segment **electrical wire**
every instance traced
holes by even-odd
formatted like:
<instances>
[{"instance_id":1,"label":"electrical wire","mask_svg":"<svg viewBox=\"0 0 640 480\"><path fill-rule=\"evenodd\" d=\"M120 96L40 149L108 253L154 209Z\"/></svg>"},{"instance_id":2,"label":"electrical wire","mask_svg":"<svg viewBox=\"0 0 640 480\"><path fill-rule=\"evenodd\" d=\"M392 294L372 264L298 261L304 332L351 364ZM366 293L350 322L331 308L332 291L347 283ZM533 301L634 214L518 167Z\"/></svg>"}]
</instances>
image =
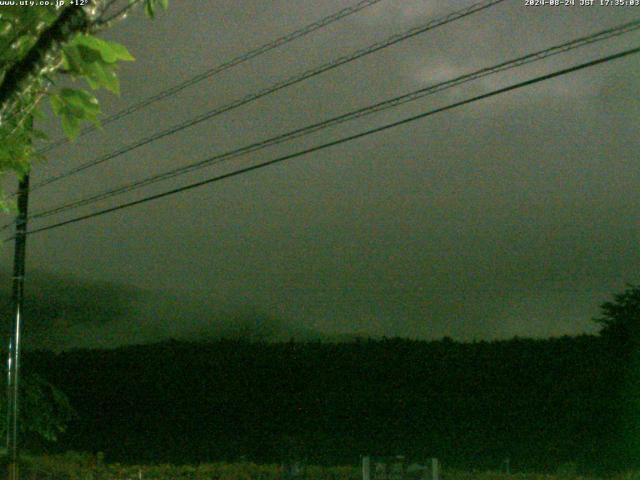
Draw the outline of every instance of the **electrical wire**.
<instances>
[{"instance_id":1,"label":"electrical wire","mask_svg":"<svg viewBox=\"0 0 640 480\"><path fill-rule=\"evenodd\" d=\"M300 128L239 148L222 153L204 160L158 174L115 188L30 215L29 219L33 220L50 216L117 196L155 183L173 178L206 167L319 131L342 123L386 110L481 78L545 59L549 57L635 31L640 29L640 18L633 21L603 30L574 40L557 45L466 74L420 89L310 125ZM10 224L2 229L9 228Z\"/></svg>"},{"instance_id":2,"label":"electrical wire","mask_svg":"<svg viewBox=\"0 0 640 480\"><path fill-rule=\"evenodd\" d=\"M540 76L460 101L378 127L289 154L257 164L166 191L83 215L28 231L26 235L32 235L82 221L116 211L128 208L220 181L315 152L400 126L449 110L544 81L638 53L640 52L640 46L571 67ZM11 241L14 237L8 237L4 242Z\"/></svg>"},{"instance_id":3,"label":"electrical wire","mask_svg":"<svg viewBox=\"0 0 640 480\"><path fill-rule=\"evenodd\" d=\"M161 91L109 116L101 119L101 125L106 125L136 112L152 104L174 95L189 87L270 51L316 31L382 1L383 0L363 0L352 6L348 7L321 19L254 49L237 56L232 59L191 77L180 83ZM61 138L40 149L39 153L45 153L70 142L68 138ZM82 136L97 130L97 126L92 125L84 128L78 136Z\"/></svg>"},{"instance_id":4,"label":"electrical wire","mask_svg":"<svg viewBox=\"0 0 640 480\"><path fill-rule=\"evenodd\" d=\"M240 107L276 92L373 53L438 27L452 22L481 11L503 2L507 0L486 0L436 19L431 20L426 24L392 36L386 39L314 68L292 77L286 79L257 92L253 93L204 113L144 138L98 158L80 165L65 172L48 178L32 186L31 191L38 189L130 152L136 149L181 131L217 116Z\"/></svg>"}]
</instances>

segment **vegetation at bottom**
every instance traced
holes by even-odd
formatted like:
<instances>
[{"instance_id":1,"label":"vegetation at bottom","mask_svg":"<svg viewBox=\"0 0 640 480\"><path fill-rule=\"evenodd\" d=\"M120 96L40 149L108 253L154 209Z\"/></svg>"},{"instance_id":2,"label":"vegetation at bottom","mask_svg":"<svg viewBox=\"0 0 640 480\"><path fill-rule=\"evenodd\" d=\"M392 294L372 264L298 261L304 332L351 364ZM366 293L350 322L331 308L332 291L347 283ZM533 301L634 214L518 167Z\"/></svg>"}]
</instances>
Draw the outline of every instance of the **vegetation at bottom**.
<instances>
[{"instance_id":1,"label":"vegetation at bottom","mask_svg":"<svg viewBox=\"0 0 640 480\"><path fill-rule=\"evenodd\" d=\"M338 480L362 480L362 472L360 465L326 466L306 465L295 479L288 477L283 464L258 464L246 461L231 463L222 462L185 465L160 464L154 465L124 465L116 463L104 463L101 455L73 452L57 455L23 456L20 473L25 480L146 480ZM499 471L467 471L445 468L440 471L440 479L445 480L598 480L604 478L611 480L638 480L640 474L630 471L604 477L579 475L575 471L575 464L561 464L556 472L548 474L534 473L507 473Z\"/></svg>"}]
</instances>

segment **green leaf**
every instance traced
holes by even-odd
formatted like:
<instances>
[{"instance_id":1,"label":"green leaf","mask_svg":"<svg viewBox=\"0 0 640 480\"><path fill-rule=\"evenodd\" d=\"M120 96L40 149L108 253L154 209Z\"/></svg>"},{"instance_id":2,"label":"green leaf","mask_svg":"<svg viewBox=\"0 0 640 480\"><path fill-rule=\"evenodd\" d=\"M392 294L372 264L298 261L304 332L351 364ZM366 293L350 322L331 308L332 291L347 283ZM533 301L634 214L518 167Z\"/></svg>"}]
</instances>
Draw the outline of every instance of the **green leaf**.
<instances>
[{"instance_id":1,"label":"green leaf","mask_svg":"<svg viewBox=\"0 0 640 480\"><path fill-rule=\"evenodd\" d=\"M106 63L114 63L118 61L133 61L134 57L129 52L126 47L118 43L104 40L91 35L83 34L75 36L72 42L73 45L80 45L89 49L93 50L99 54Z\"/></svg>"},{"instance_id":2,"label":"green leaf","mask_svg":"<svg viewBox=\"0 0 640 480\"><path fill-rule=\"evenodd\" d=\"M77 45L76 47L80 55L82 63L81 67L83 67L87 64L91 64L99 62L104 62L102 54L97 50L93 48L88 47L84 45Z\"/></svg>"},{"instance_id":3,"label":"green leaf","mask_svg":"<svg viewBox=\"0 0 640 480\"><path fill-rule=\"evenodd\" d=\"M49 138L49 136L45 133L42 131L38 129L33 129L32 132L33 138L41 140L48 140Z\"/></svg>"},{"instance_id":4,"label":"green leaf","mask_svg":"<svg viewBox=\"0 0 640 480\"><path fill-rule=\"evenodd\" d=\"M99 124L98 116L101 112L97 99L85 90L64 88L59 93L50 95L50 100L53 112L60 117L65 134L72 140L76 138L79 133L80 127L80 122L84 120Z\"/></svg>"},{"instance_id":5,"label":"green leaf","mask_svg":"<svg viewBox=\"0 0 640 480\"><path fill-rule=\"evenodd\" d=\"M155 4L153 0L146 0L144 6L146 15L152 19L155 18Z\"/></svg>"},{"instance_id":6,"label":"green leaf","mask_svg":"<svg viewBox=\"0 0 640 480\"><path fill-rule=\"evenodd\" d=\"M33 150L29 143L29 139L24 130L16 132L11 131L0 138L0 163L8 169L12 170L20 175L25 174L29 169L30 156Z\"/></svg>"},{"instance_id":7,"label":"green leaf","mask_svg":"<svg viewBox=\"0 0 640 480\"><path fill-rule=\"evenodd\" d=\"M45 117L45 115L39 105L32 110L32 115L34 120L43 120Z\"/></svg>"},{"instance_id":8,"label":"green leaf","mask_svg":"<svg viewBox=\"0 0 640 480\"><path fill-rule=\"evenodd\" d=\"M73 140L77 137L80 131L80 123L77 117L65 113L65 114L61 115L61 119L63 130L68 137Z\"/></svg>"},{"instance_id":9,"label":"green leaf","mask_svg":"<svg viewBox=\"0 0 640 480\"><path fill-rule=\"evenodd\" d=\"M68 104L81 110L84 112L81 116L95 116L100 114L100 108L97 100L94 96L83 90L72 89L68 88L63 88L60 93L61 98Z\"/></svg>"},{"instance_id":10,"label":"green leaf","mask_svg":"<svg viewBox=\"0 0 640 480\"><path fill-rule=\"evenodd\" d=\"M59 95L55 94L54 94L49 97L49 98L51 106L53 111L56 116L60 116L64 107L62 100Z\"/></svg>"},{"instance_id":11,"label":"green leaf","mask_svg":"<svg viewBox=\"0 0 640 480\"><path fill-rule=\"evenodd\" d=\"M95 89L103 87L118 95L120 92L120 84L115 69L115 65L107 64L97 62L87 66L86 72L87 76L86 79L92 88Z\"/></svg>"},{"instance_id":12,"label":"green leaf","mask_svg":"<svg viewBox=\"0 0 640 480\"><path fill-rule=\"evenodd\" d=\"M68 45L63 48L63 68L69 71L73 74L78 75L85 75L85 62L81 53L78 47L74 45Z\"/></svg>"},{"instance_id":13,"label":"green leaf","mask_svg":"<svg viewBox=\"0 0 640 480\"><path fill-rule=\"evenodd\" d=\"M15 214L17 211L17 205L15 199L9 198L4 194L0 199L0 211L6 214Z\"/></svg>"},{"instance_id":14,"label":"green leaf","mask_svg":"<svg viewBox=\"0 0 640 480\"><path fill-rule=\"evenodd\" d=\"M155 18L155 14L158 6L165 10L167 9L169 4L169 0L145 0L144 6L145 8L145 12L151 19Z\"/></svg>"},{"instance_id":15,"label":"green leaf","mask_svg":"<svg viewBox=\"0 0 640 480\"><path fill-rule=\"evenodd\" d=\"M64 47L63 52L63 66L74 75L84 77L92 89L105 88L116 94L120 93L120 84L116 73L117 61L122 60L132 60L133 58L123 46L112 42L108 42L88 35L78 35L71 44Z\"/></svg>"}]
</instances>

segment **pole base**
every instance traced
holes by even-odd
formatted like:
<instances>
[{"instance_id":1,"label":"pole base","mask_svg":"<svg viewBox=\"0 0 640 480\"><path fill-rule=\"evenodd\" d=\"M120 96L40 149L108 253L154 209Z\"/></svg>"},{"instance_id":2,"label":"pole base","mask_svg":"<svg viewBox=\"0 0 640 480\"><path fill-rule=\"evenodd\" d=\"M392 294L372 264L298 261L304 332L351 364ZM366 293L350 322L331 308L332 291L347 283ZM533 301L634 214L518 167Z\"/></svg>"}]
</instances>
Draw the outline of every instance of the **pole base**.
<instances>
[{"instance_id":1,"label":"pole base","mask_svg":"<svg viewBox=\"0 0 640 480\"><path fill-rule=\"evenodd\" d=\"M18 464L16 463L9 463L7 467L8 468L7 477L8 480L18 480Z\"/></svg>"}]
</instances>

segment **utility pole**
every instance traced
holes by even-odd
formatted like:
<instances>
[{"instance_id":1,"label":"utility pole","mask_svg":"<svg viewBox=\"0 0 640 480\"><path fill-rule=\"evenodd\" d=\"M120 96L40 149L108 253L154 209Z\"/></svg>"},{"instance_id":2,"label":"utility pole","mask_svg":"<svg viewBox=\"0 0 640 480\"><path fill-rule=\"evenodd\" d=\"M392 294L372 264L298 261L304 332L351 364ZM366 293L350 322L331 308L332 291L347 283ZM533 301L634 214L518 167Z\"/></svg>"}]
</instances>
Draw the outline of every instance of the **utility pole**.
<instances>
[{"instance_id":1,"label":"utility pole","mask_svg":"<svg viewBox=\"0 0 640 480\"><path fill-rule=\"evenodd\" d=\"M20 342L24 288L24 282L26 247L26 238L29 186L29 174L27 173L19 181L17 201L18 212L16 217L12 287L13 324L9 343L7 365L7 439L6 437L8 460L8 480L18 480L18 422L19 406L18 402Z\"/></svg>"}]
</instances>

